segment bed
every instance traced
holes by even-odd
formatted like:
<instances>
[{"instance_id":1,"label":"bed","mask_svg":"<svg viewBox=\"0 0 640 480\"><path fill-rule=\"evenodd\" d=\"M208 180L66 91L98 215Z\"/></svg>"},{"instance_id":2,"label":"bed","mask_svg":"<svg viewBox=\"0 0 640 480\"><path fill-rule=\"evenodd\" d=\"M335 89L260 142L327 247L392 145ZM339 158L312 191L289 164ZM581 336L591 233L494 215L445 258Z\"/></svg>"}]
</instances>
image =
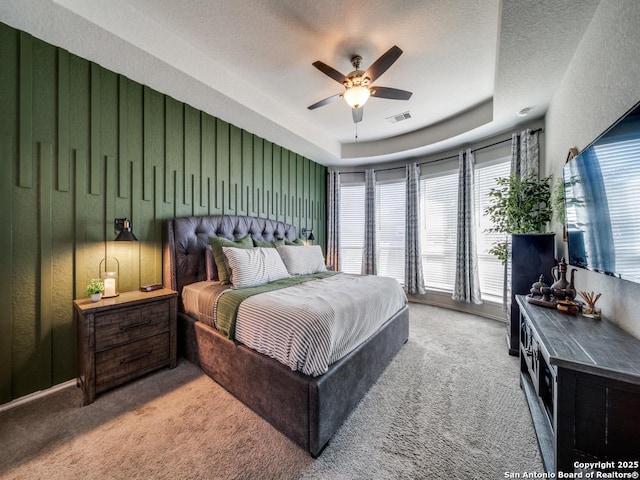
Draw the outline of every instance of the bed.
<instances>
[{"instance_id":1,"label":"bed","mask_svg":"<svg viewBox=\"0 0 640 480\"><path fill-rule=\"evenodd\" d=\"M408 308L405 304L388 318L372 335L344 357L329 366L325 373L317 376L303 374L226 336L221 332L185 311L181 296L179 296L178 321L178 347L180 354L199 366L208 375L246 405L314 457L319 456L327 443L408 339ZM182 293L185 286L217 278L215 263L209 247L209 237L221 237L231 240L243 239L248 233L256 241L274 242L280 238L292 243L298 238L295 227L275 220L254 217L220 215L177 218L165 221L164 236L164 286Z\"/></svg>"}]
</instances>

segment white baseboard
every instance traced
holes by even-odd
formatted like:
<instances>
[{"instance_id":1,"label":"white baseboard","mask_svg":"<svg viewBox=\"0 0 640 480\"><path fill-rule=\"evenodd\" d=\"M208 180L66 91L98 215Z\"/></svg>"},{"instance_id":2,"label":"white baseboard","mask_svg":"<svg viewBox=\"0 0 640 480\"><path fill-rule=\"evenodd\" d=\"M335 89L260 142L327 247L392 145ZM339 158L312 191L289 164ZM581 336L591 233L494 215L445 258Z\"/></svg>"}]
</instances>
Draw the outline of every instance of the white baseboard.
<instances>
[{"instance_id":1,"label":"white baseboard","mask_svg":"<svg viewBox=\"0 0 640 480\"><path fill-rule=\"evenodd\" d=\"M0 405L0 413L7 411L11 409L30 402L47 396L70 387L76 387L76 380L74 379L54 386L47 389L38 391L19 398L4 404Z\"/></svg>"}]
</instances>

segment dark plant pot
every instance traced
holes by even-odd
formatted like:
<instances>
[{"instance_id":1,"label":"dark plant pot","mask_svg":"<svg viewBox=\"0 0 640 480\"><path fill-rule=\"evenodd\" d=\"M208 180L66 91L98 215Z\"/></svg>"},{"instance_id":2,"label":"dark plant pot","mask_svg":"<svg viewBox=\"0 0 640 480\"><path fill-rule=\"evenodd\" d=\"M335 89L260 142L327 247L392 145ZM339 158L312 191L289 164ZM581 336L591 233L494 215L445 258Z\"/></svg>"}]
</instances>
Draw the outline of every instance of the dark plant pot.
<instances>
[{"instance_id":1,"label":"dark plant pot","mask_svg":"<svg viewBox=\"0 0 640 480\"><path fill-rule=\"evenodd\" d=\"M510 355L518 356L519 352L520 322L520 314L518 305L514 296L520 294L524 295L529 293L533 283L539 279L540 275L544 275L544 282L549 285L554 282L550 271L555 265L555 233L545 233L543 234L512 234L511 239L511 281L509 287L510 291L507 297L507 309L508 324L507 341Z\"/></svg>"}]
</instances>

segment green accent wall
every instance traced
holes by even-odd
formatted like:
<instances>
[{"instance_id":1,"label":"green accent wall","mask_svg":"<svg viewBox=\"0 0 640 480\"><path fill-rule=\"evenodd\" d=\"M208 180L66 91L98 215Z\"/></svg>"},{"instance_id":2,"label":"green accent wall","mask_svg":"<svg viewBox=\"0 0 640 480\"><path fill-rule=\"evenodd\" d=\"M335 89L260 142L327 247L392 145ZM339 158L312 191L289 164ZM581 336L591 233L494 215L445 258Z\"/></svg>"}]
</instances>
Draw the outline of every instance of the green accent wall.
<instances>
[{"instance_id":1,"label":"green accent wall","mask_svg":"<svg viewBox=\"0 0 640 480\"><path fill-rule=\"evenodd\" d=\"M98 277L101 258L115 256L120 264L120 291L136 289L141 285L162 282L162 221L172 217L213 214L249 215L286 221L300 228L312 228L319 244L325 246L326 167L93 63L0 23L0 225L0 303L3 307L0 322L0 404L75 378L75 332L72 299L86 297L85 287L91 278ZM114 242L114 218L129 217L139 243Z\"/></svg>"}]
</instances>

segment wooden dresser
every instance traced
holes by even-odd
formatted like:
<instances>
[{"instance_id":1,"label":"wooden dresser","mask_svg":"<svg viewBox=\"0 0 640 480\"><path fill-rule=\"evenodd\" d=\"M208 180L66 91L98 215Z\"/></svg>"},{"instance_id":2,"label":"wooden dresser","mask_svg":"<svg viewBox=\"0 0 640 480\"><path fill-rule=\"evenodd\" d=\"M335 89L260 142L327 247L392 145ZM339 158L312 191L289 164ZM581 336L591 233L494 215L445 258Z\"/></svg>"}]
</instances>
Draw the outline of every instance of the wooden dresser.
<instances>
[{"instance_id":1,"label":"wooden dresser","mask_svg":"<svg viewBox=\"0 0 640 480\"><path fill-rule=\"evenodd\" d=\"M176 345L177 292L167 289L161 289L150 292L135 291L122 293L118 296L93 302L88 298L74 301L76 316L77 338L77 371L78 385L83 389L83 400L85 405L92 403L97 394L164 366L176 367Z\"/></svg>"},{"instance_id":2,"label":"wooden dresser","mask_svg":"<svg viewBox=\"0 0 640 480\"><path fill-rule=\"evenodd\" d=\"M520 335L521 385L529 405L546 471L555 473L557 478L635 478L639 477L587 477L585 471L599 470L640 476L640 341L605 319L599 320L563 314L555 310L528 304L525 296L519 295L521 322ZM578 475L561 477L560 472L566 475Z\"/></svg>"}]
</instances>

